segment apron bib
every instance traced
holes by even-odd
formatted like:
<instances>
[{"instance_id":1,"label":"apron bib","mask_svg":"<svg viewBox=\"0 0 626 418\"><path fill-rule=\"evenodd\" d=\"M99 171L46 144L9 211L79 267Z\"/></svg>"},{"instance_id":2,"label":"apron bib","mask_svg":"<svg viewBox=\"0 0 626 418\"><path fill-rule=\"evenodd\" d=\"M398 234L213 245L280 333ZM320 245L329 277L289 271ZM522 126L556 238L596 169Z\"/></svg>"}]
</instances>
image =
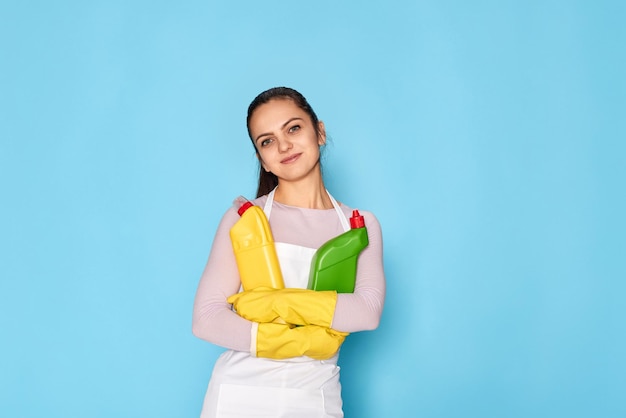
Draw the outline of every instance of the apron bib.
<instances>
[{"instance_id":1,"label":"apron bib","mask_svg":"<svg viewBox=\"0 0 626 418\"><path fill-rule=\"evenodd\" d=\"M228 350L217 359L204 401L201 418L229 418L260 417L273 418L343 418L339 370L337 363L338 355L323 361L302 357L280 360L253 357L250 353ZM310 264L316 249L285 243L275 243L277 253L286 288L307 288ZM350 229L348 221L333 197L328 194L345 231ZM270 219L275 189L268 196L264 209L265 215Z\"/></svg>"}]
</instances>

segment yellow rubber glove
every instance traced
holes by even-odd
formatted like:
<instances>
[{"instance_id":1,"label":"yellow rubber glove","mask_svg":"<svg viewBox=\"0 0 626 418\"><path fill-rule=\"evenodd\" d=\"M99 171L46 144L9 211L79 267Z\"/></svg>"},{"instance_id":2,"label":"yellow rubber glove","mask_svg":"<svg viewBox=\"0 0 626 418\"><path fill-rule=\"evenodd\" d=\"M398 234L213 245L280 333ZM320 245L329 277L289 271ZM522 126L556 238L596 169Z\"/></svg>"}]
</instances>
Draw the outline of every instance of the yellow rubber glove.
<instances>
[{"instance_id":1,"label":"yellow rubber glove","mask_svg":"<svg viewBox=\"0 0 626 418\"><path fill-rule=\"evenodd\" d=\"M261 287L239 293L228 298L228 302L232 304L239 315L251 321L262 323L275 322L279 317L289 324L300 325L317 325L330 328L334 314L338 294L334 291L316 291L305 289L290 288L286 289L276 289Z\"/></svg>"},{"instance_id":2,"label":"yellow rubber glove","mask_svg":"<svg viewBox=\"0 0 626 418\"><path fill-rule=\"evenodd\" d=\"M324 360L332 357L337 353L347 334L330 329L314 325L308 325L296 327L292 327L284 324L266 323L259 323L258 327L257 336L256 353L252 353L259 357L278 359L283 359L302 356L307 356L319 360Z\"/></svg>"}]
</instances>

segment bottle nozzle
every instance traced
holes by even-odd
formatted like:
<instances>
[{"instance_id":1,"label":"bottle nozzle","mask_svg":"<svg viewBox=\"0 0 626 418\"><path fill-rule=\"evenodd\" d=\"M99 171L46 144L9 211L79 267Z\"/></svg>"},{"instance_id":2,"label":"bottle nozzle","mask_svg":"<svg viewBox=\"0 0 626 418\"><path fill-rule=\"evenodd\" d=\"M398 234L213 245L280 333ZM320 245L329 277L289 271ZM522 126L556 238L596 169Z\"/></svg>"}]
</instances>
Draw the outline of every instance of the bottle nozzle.
<instances>
[{"instance_id":1,"label":"bottle nozzle","mask_svg":"<svg viewBox=\"0 0 626 418\"><path fill-rule=\"evenodd\" d=\"M352 216L350 219L350 224L352 229L361 228L365 227L364 217L361 215L357 209L356 209L354 210L353 211Z\"/></svg>"},{"instance_id":2,"label":"bottle nozzle","mask_svg":"<svg viewBox=\"0 0 626 418\"><path fill-rule=\"evenodd\" d=\"M233 202L234 207L236 208L239 215L242 216L245 211L249 208L253 206L253 203L248 200L244 197L242 196L238 196Z\"/></svg>"}]
</instances>

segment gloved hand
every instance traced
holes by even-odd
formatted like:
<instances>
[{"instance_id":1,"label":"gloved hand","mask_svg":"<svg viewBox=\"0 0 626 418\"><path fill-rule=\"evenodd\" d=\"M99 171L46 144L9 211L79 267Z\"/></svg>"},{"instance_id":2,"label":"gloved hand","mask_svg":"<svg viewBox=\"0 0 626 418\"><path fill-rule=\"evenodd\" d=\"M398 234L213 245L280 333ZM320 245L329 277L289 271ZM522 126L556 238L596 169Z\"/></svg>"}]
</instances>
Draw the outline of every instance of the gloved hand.
<instances>
[{"instance_id":1,"label":"gloved hand","mask_svg":"<svg viewBox=\"0 0 626 418\"><path fill-rule=\"evenodd\" d=\"M259 357L278 359L283 359L302 356L307 356L319 360L324 360L330 358L336 354L345 338L349 334L314 325L309 325L294 327L285 324L265 323L259 323L258 327L256 345L256 353L251 353Z\"/></svg>"},{"instance_id":2,"label":"gloved hand","mask_svg":"<svg viewBox=\"0 0 626 418\"><path fill-rule=\"evenodd\" d=\"M334 291L318 291L292 288L284 289L276 289L261 287L239 293L228 298L228 302L232 304L239 315L251 321L263 323L275 322L279 317L289 324L300 325L317 325L330 328L333 318L338 294Z\"/></svg>"}]
</instances>

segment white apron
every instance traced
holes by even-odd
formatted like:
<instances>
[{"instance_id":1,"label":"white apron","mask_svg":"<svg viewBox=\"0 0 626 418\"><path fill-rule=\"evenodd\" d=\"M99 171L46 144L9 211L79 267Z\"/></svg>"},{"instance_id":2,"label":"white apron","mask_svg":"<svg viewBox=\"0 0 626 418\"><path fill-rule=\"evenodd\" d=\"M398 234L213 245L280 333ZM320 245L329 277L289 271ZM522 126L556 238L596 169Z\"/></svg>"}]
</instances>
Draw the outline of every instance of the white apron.
<instances>
[{"instance_id":1,"label":"white apron","mask_svg":"<svg viewBox=\"0 0 626 418\"><path fill-rule=\"evenodd\" d=\"M306 356L282 360L277 360L253 357L251 353L229 350L221 355L216 362L205 398L201 418L242 418L246 417L287 418L343 418L339 368L337 364L338 354L327 360L319 361ZM284 243L275 243L280 265L286 288L307 288L310 265L315 249ZM340 219L344 231L348 231L350 227L348 221L333 197L329 194L330 199ZM273 202L275 189L268 196L264 210L269 221Z\"/></svg>"}]
</instances>

